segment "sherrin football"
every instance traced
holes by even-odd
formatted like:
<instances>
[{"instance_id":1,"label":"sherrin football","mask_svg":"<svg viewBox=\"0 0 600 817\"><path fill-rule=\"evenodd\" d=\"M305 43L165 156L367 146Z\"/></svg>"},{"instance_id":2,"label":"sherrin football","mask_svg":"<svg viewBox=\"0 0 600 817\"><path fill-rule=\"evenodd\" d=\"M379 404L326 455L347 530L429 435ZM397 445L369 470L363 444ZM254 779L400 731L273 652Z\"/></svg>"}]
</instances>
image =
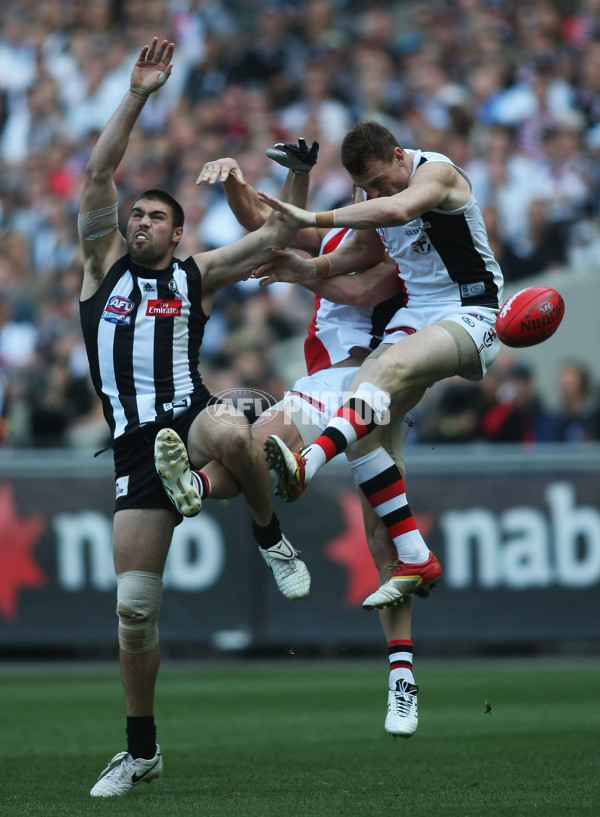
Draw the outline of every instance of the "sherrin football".
<instances>
[{"instance_id":1,"label":"sherrin football","mask_svg":"<svg viewBox=\"0 0 600 817\"><path fill-rule=\"evenodd\" d=\"M532 346L546 340L554 334L563 319L565 309L564 300L558 291L550 287L544 286L533 286L521 290L510 297L503 305L496 318L496 333L503 344L515 348Z\"/></svg>"}]
</instances>

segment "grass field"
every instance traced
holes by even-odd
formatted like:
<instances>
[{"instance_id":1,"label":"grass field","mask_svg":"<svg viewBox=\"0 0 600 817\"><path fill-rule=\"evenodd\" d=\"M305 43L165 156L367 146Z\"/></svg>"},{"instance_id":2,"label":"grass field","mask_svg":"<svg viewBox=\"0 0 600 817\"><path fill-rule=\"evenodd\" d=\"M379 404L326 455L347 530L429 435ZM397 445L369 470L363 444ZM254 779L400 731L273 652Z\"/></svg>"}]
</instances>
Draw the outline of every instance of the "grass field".
<instances>
[{"instance_id":1,"label":"grass field","mask_svg":"<svg viewBox=\"0 0 600 817\"><path fill-rule=\"evenodd\" d=\"M159 681L157 718L165 765L163 777L149 785L141 784L125 798L91 799L88 791L107 761L125 746L121 686L116 670L0 671L0 814L10 817L78 815L244 817L374 817L405 815L411 817L542 816L598 814L600 795L600 663L493 662L424 664L418 671L420 722L416 735L408 742L383 735L387 678L380 664L297 662L292 658L266 664L235 662L227 666L165 667Z\"/></svg>"}]
</instances>

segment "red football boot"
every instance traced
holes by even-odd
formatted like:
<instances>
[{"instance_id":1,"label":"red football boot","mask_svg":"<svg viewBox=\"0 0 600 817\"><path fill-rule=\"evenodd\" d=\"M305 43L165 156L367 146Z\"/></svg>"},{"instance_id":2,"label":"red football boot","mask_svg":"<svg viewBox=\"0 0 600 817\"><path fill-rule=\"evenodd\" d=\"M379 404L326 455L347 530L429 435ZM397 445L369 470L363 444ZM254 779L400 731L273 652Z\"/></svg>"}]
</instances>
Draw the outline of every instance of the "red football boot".
<instances>
[{"instance_id":1,"label":"red football boot","mask_svg":"<svg viewBox=\"0 0 600 817\"><path fill-rule=\"evenodd\" d=\"M363 601L363 608L369 610L383 608L396 605L410 595L428 596L432 588L438 586L442 577L442 568L436 556L431 551L428 559L421 563L407 563L399 561L394 565L394 569L389 579Z\"/></svg>"}]
</instances>

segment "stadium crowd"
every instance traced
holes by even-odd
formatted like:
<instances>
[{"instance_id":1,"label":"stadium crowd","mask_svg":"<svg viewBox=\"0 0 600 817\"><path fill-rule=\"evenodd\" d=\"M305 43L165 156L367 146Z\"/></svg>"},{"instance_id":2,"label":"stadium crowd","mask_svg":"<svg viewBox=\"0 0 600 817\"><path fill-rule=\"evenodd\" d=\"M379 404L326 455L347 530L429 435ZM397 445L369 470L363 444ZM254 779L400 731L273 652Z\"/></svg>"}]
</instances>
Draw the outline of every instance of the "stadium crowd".
<instances>
[{"instance_id":1,"label":"stadium crowd","mask_svg":"<svg viewBox=\"0 0 600 817\"><path fill-rule=\"evenodd\" d=\"M4 0L0 8L0 447L102 447L107 438L100 405L91 388L79 324L78 305L81 272L76 223L85 165L95 139L120 100L140 43L163 35L177 43L176 61L168 89L147 102L118 176L124 223L135 190L158 187L168 190L183 204L187 220L180 256L230 243L243 232L229 211L220 186L196 186L195 179L206 160L235 156L250 184L276 195L286 171L265 157L265 149L278 141L319 140L319 161L311 175L310 208L324 211L349 201L350 183L337 158L342 137L357 120L377 120L391 129L403 145L444 152L468 172L483 210L492 244L508 283L600 254L600 0L432 0L428 2L356 0L113 0ZM478 385L454 378L430 392L419 409L413 442L515 442L600 440L600 388L579 360L564 361L558 373L559 410L545 406L535 387L535 373L506 356ZM277 398L303 371L302 341L313 311L313 297L300 287L280 284L265 289L248 280L219 294L202 347L203 376L212 392L233 388L259 389Z\"/></svg>"}]
</instances>

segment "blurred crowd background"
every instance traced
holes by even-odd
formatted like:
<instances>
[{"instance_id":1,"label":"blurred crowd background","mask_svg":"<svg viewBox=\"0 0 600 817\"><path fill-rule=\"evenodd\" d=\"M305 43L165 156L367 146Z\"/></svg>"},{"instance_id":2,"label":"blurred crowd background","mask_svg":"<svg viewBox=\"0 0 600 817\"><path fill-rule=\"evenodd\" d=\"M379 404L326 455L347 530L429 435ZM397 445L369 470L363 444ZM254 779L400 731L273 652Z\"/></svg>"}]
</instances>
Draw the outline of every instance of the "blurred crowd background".
<instances>
[{"instance_id":1,"label":"blurred crowd background","mask_svg":"<svg viewBox=\"0 0 600 817\"><path fill-rule=\"evenodd\" d=\"M347 129L358 120L378 120L390 128L404 146L443 151L468 172L485 215L491 242L509 284L555 269L573 270L597 264L600 254L600 0L386 0L262 0L4 0L0 6L0 447L15 449L26 447L103 447L107 433L99 403L91 388L79 326L78 301L81 272L76 220L86 162L96 138L127 90L131 69L142 45L156 35L176 42L173 74L167 86L147 102L118 173L123 225L134 196L145 188L165 188L182 203L187 217L181 256L229 243L244 233L227 208L220 186L199 187L194 183L204 162L233 155L254 187L278 194L286 171L266 158L264 151L276 141L319 140L319 161L311 176L310 209L328 210L349 201L350 182L339 162L339 145ZM600 441L600 384L577 358L556 362L557 405L548 406L536 388L535 370L504 353L481 384L452 379L430 390L417 412L413 443ZM258 388L277 398L303 372L302 342L314 309L314 297L300 287L281 284L264 290L250 280L219 294L202 349L202 370L209 389Z\"/></svg>"}]
</instances>

